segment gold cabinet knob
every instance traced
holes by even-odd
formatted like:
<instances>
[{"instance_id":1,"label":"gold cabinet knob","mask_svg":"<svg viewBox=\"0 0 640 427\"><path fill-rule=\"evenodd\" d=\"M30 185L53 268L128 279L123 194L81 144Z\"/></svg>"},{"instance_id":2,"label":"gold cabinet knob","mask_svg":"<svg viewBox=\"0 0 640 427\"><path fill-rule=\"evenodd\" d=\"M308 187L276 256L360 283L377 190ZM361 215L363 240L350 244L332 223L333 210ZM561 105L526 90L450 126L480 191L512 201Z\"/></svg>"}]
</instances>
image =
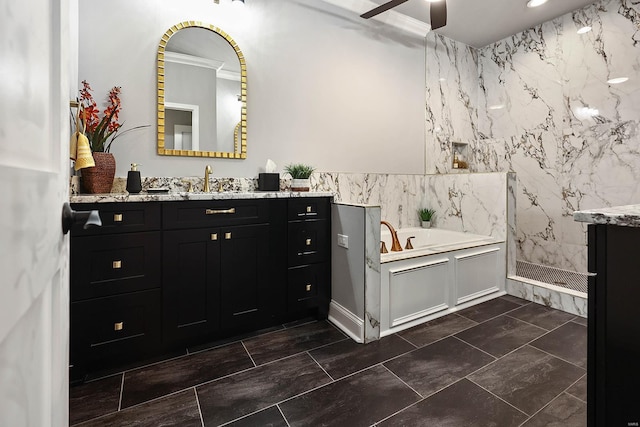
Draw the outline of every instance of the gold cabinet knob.
<instances>
[{"instance_id":1,"label":"gold cabinet knob","mask_svg":"<svg viewBox=\"0 0 640 427\"><path fill-rule=\"evenodd\" d=\"M312 206L307 206L306 208L306 212L308 213L312 213Z\"/></svg>"},{"instance_id":2,"label":"gold cabinet knob","mask_svg":"<svg viewBox=\"0 0 640 427\"><path fill-rule=\"evenodd\" d=\"M232 234L231 232L227 232L226 234L225 232L225 239L228 240L232 238Z\"/></svg>"},{"instance_id":3,"label":"gold cabinet knob","mask_svg":"<svg viewBox=\"0 0 640 427\"><path fill-rule=\"evenodd\" d=\"M312 284L311 286L311 284L307 284L306 286L306 290L307 292L311 291Z\"/></svg>"},{"instance_id":4,"label":"gold cabinet knob","mask_svg":"<svg viewBox=\"0 0 640 427\"><path fill-rule=\"evenodd\" d=\"M210 234L210 238L213 242L214 241L218 240L218 235L217 233L214 233Z\"/></svg>"},{"instance_id":5,"label":"gold cabinet knob","mask_svg":"<svg viewBox=\"0 0 640 427\"><path fill-rule=\"evenodd\" d=\"M120 331L124 329L124 322L116 322L118 323L114 323L114 330L116 331Z\"/></svg>"},{"instance_id":6,"label":"gold cabinet knob","mask_svg":"<svg viewBox=\"0 0 640 427\"><path fill-rule=\"evenodd\" d=\"M312 242L312 239L308 238L310 239L306 239L306 244L307 246L311 246Z\"/></svg>"},{"instance_id":7,"label":"gold cabinet knob","mask_svg":"<svg viewBox=\"0 0 640 427\"><path fill-rule=\"evenodd\" d=\"M115 269L121 269L122 267L122 262L121 260L117 260L112 262L112 268Z\"/></svg>"},{"instance_id":8,"label":"gold cabinet knob","mask_svg":"<svg viewBox=\"0 0 640 427\"><path fill-rule=\"evenodd\" d=\"M115 214L114 213L114 217L113 221L116 222L122 222L123 220L123 214L119 213Z\"/></svg>"}]
</instances>

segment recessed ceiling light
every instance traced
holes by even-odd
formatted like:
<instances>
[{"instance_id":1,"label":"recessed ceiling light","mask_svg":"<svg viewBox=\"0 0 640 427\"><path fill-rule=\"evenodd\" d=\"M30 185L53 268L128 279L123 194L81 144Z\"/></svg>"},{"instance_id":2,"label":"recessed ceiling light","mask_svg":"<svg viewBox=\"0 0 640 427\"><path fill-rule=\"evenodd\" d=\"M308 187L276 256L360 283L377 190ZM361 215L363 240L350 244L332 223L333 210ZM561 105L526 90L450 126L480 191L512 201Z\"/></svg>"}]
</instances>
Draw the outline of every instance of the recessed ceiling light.
<instances>
[{"instance_id":1,"label":"recessed ceiling light","mask_svg":"<svg viewBox=\"0 0 640 427\"><path fill-rule=\"evenodd\" d=\"M621 77L617 78L614 78L607 80L607 83L612 84L620 84L625 82L629 80L629 78L627 77Z\"/></svg>"},{"instance_id":2,"label":"recessed ceiling light","mask_svg":"<svg viewBox=\"0 0 640 427\"><path fill-rule=\"evenodd\" d=\"M584 34L592 30L592 27L590 26L584 26L577 30L578 35L579 34Z\"/></svg>"},{"instance_id":3,"label":"recessed ceiling light","mask_svg":"<svg viewBox=\"0 0 640 427\"><path fill-rule=\"evenodd\" d=\"M537 7L547 2L549 0L528 0L527 5L527 7L532 8Z\"/></svg>"}]
</instances>

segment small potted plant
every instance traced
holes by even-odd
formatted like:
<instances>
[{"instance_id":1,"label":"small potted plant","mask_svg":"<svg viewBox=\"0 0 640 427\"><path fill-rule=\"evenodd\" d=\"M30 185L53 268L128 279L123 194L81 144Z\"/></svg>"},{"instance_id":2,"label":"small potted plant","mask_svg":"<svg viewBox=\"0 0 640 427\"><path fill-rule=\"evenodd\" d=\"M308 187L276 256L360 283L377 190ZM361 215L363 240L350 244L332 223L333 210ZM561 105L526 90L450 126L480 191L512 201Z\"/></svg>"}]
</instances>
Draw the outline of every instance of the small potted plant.
<instances>
[{"instance_id":1,"label":"small potted plant","mask_svg":"<svg viewBox=\"0 0 640 427\"><path fill-rule=\"evenodd\" d=\"M291 175L292 179L291 190L294 191L309 191L310 187L310 182L309 178L315 169L311 166L302 164L290 164L285 167L285 171Z\"/></svg>"},{"instance_id":2,"label":"small potted plant","mask_svg":"<svg viewBox=\"0 0 640 427\"><path fill-rule=\"evenodd\" d=\"M422 208L418 210L419 217L421 221L421 224L423 228L430 228L431 226L431 222L435 214L435 210L434 209L426 208Z\"/></svg>"}]
</instances>

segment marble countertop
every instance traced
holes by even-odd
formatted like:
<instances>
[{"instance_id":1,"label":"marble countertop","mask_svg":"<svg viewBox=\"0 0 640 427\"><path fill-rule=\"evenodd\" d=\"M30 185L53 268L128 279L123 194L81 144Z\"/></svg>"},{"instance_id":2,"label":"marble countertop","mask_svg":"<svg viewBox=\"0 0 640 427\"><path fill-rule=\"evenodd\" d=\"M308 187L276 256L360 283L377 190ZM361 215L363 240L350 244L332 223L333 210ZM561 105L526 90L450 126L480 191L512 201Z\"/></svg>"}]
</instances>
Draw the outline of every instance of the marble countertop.
<instances>
[{"instance_id":1,"label":"marble countertop","mask_svg":"<svg viewBox=\"0 0 640 427\"><path fill-rule=\"evenodd\" d=\"M640 227L640 204L635 205L629 205L579 211L574 212L573 216L575 221L596 224L614 225L632 227Z\"/></svg>"},{"instance_id":2,"label":"marble countertop","mask_svg":"<svg viewBox=\"0 0 640 427\"><path fill-rule=\"evenodd\" d=\"M252 192L232 192L212 192L208 193L198 192L182 192L152 193L142 192L138 194L120 193L90 194L73 195L69 198L71 203L102 203L125 202L146 202L169 201L202 200L222 200L245 199L297 198L316 197L333 197L335 194L328 192L293 192L289 191L267 192L258 191Z\"/></svg>"}]
</instances>

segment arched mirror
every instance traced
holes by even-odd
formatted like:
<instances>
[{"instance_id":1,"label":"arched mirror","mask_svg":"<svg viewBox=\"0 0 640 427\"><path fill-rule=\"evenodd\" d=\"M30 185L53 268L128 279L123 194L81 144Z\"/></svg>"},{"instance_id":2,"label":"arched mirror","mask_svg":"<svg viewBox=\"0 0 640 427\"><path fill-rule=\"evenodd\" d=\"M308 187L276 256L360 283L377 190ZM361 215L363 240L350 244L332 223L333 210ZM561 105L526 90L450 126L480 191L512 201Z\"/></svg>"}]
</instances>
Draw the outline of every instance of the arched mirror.
<instances>
[{"instance_id":1,"label":"arched mirror","mask_svg":"<svg viewBox=\"0 0 640 427\"><path fill-rule=\"evenodd\" d=\"M196 21L190 21L174 25L163 36L159 45L157 66L158 92L158 126L157 149L160 155L246 159L246 107L247 91L245 59L239 47L231 37L219 28Z\"/></svg>"}]
</instances>

